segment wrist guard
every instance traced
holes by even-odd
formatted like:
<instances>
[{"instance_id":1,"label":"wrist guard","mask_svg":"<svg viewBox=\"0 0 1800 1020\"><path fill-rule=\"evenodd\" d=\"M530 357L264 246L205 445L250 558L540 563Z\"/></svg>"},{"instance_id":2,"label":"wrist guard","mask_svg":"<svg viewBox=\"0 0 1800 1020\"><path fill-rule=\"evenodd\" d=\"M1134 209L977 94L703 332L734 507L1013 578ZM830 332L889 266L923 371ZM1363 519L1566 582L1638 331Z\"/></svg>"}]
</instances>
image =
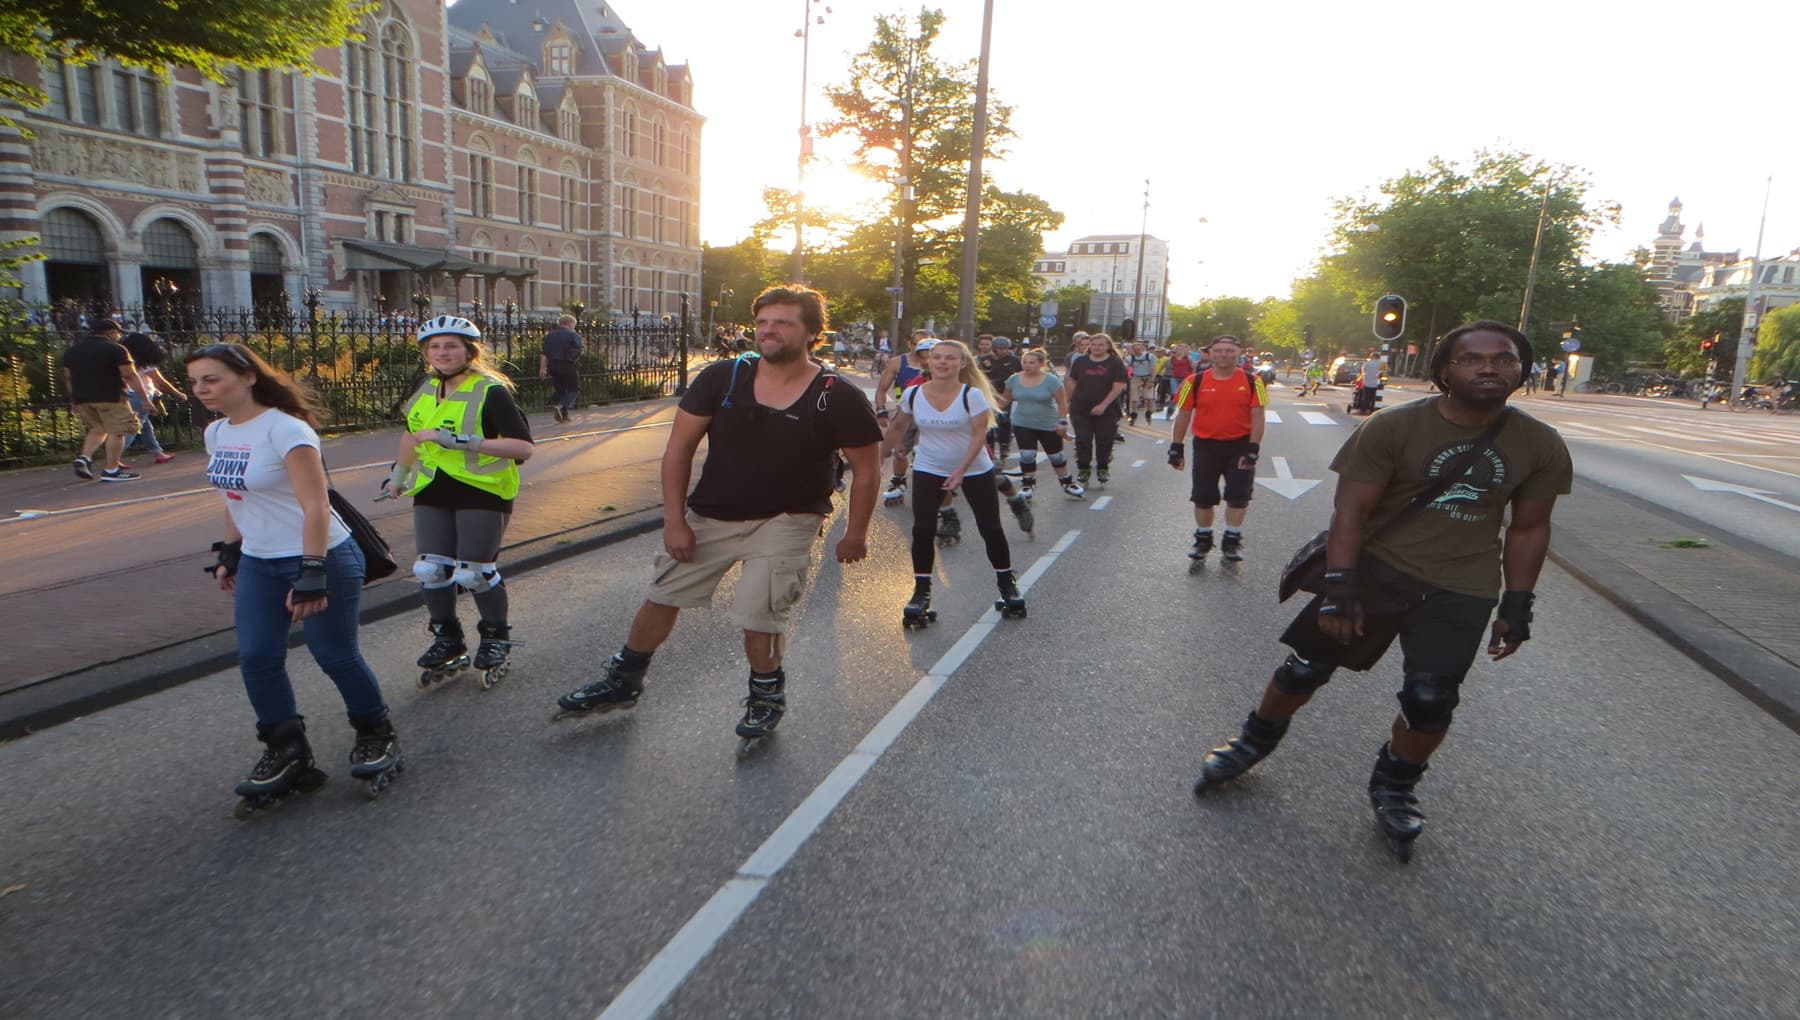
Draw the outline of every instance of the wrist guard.
<instances>
[{"instance_id":1,"label":"wrist guard","mask_svg":"<svg viewBox=\"0 0 1800 1020\"><path fill-rule=\"evenodd\" d=\"M1508 625L1508 631L1503 639L1510 642L1523 642L1530 638L1530 624L1533 618L1532 608L1535 600L1535 593L1528 591L1506 591L1501 598L1497 612L1497 619L1505 621Z\"/></svg>"},{"instance_id":2,"label":"wrist guard","mask_svg":"<svg viewBox=\"0 0 1800 1020\"><path fill-rule=\"evenodd\" d=\"M295 603L316 601L325 597L327 592L327 577L326 562L323 557L302 556L299 575L292 587L292 598Z\"/></svg>"},{"instance_id":3,"label":"wrist guard","mask_svg":"<svg viewBox=\"0 0 1800 1020\"><path fill-rule=\"evenodd\" d=\"M237 572L242 553L242 540L228 542L218 541L212 543L211 550L215 555L215 562L203 568L204 572L208 573L218 580L233 577Z\"/></svg>"},{"instance_id":4,"label":"wrist guard","mask_svg":"<svg viewBox=\"0 0 1800 1020\"><path fill-rule=\"evenodd\" d=\"M1353 619L1357 600L1356 572L1351 569L1328 569L1322 575L1320 595L1324 598L1317 612L1320 617Z\"/></svg>"},{"instance_id":5,"label":"wrist guard","mask_svg":"<svg viewBox=\"0 0 1800 1020\"><path fill-rule=\"evenodd\" d=\"M1180 443L1173 443L1169 445L1168 458L1168 462L1172 467L1181 468L1185 466L1185 445Z\"/></svg>"},{"instance_id":6,"label":"wrist guard","mask_svg":"<svg viewBox=\"0 0 1800 1020\"><path fill-rule=\"evenodd\" d=\"M1246 467L1254 467L1258 462L1260 450L1260 444L1255 442L1250 442L1246 444L1246 452L1243 454L1242 459Z\"/></svg>"},{"instance_id":7,"label":"wrist guard","mask_svg":"<svg viewBox=\"0 0 1800 1020\"><path fill-rule=\"evenodd\" d=\"M458 433L446 428L440 428L434 441L441 447L450 448L469 448L478 447L484 437L474 434Z\"/></svg>"}]
</instances>

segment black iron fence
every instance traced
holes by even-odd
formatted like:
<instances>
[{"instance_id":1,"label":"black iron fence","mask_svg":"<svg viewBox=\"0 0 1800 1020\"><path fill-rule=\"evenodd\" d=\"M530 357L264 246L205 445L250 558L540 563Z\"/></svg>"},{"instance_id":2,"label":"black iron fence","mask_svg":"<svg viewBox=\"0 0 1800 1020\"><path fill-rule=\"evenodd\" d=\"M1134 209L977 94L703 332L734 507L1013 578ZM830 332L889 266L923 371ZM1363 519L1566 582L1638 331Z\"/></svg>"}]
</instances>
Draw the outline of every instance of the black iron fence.
<instances>
[{"instance_id":1,"label":"black iron fence","mask_svg":"<svg viewBox=\"0 0 1800 1020\"><path fill-rule=\"evenodd\" d=\"M291 314L267 311L161 307L114 310L127 330L149 331L167 353L162 373L179 387L185 387L184 359L188 352L214 342L242 343L311 388L326 410L326 430L341 431L396 423L405 400L424 378L413 316L379 312ZM0 310L0 467L56 461L76 453L85 431L70 407L61 358L68 345L83 337L93 314L14 307ZM646 319L635 323L581 322L577 328L586 346L579 362L581 404L598 404L658 398L678 393L688 380L689 335L680 320ZM530 409L548 405L551 384L537 376L544 333L555 327L554 317L492 315L478 320L490 358L515 381L521 406ZM165 397L155 423L160 441L169 448L194 447L212 414L183 392Z\"/></svg>"}]
</instances>

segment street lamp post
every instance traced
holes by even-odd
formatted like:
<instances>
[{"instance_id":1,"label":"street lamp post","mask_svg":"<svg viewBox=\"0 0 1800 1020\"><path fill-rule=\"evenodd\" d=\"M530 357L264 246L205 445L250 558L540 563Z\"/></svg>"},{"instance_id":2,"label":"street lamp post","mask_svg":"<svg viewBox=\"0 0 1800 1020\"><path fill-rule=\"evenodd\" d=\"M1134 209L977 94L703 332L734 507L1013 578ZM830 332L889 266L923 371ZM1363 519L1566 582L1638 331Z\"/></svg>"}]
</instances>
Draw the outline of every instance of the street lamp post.
<instances>
[{"instance_id":1,"label":"street lamp post","mask_svg":"<svg viewBox=\"0 0 1800 1020\"><path fill-rule=\"evenodd\" d=\"M794 282L804 283L804 241L803 234L805 207L805 182L806 166L812 152L812 134L807 114L808 80L810 53L810 29L814 23L824 24L826 14L832 13L831 7L823 5L823 0L803 0L803 26L794 33L803 43L800 108L799 147L797 170L797 189L795 195L795 215ZM814 4L822 6L823 14L814 14Z\"/></svg>"},{"instance_id":2,"label":"street lamp post","mask_svg":"<svg viewBox=\"0 0 1800 1020\"><path fill-rule=\"evenodd\" d=\"M965 341L972 342L975 332L975 310L978 267L983 153L988 124L989 59L991 44L994 0L985 0L978 66L974 118L965 213L959 301L958 332Z\"/></svg>"},{"instance_id":3,"label":"street lamp post","mask_svg":"<svg viewBox=\"0 0 1800 1020\"><path fill-rule=\"evenodd\" d=\"M1147 238L1147 219L1150 200L1150 179L1145 179L1144 199L1139 242L1136 256L1138 265L1133 304L1133 318L1141 326L1141 302L1146 261L1144 248Z\"/></svg>"}]
</instances>

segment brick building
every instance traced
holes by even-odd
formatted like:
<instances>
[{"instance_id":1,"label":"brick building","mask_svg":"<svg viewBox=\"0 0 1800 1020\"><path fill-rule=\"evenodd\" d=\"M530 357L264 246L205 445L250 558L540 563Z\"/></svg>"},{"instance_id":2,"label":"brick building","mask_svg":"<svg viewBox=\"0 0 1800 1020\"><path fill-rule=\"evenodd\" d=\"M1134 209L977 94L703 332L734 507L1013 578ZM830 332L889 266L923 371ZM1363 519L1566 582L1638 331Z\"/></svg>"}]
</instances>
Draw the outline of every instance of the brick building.
<instances>
[{"instance_id":1,"label":"brick building","mask_svg":"<svg viewBox=\"0 0 1800 1020\"><path fill-rule=\"evenodd\" d=\"M170 297L216 307L299 306L307 289L317 287L328 306L407 309L423 295L440 311L474 302L547 312L577 303L618 316L673 314L699 288L699 152L702 118L693 110L691 75L639 41L608 3L495 0L385 0L364 27L364 38L317 54L314 75L244 70L222 85L183 69L165 80L106 61L85 66L8 57L12 76L38 84L50 98L44 108L15 114L34 137L0 132L0 240L37 235L47 259L24 268L24 297L33 303L69 298L133 305Z\"/></svg>"}]
</instances>

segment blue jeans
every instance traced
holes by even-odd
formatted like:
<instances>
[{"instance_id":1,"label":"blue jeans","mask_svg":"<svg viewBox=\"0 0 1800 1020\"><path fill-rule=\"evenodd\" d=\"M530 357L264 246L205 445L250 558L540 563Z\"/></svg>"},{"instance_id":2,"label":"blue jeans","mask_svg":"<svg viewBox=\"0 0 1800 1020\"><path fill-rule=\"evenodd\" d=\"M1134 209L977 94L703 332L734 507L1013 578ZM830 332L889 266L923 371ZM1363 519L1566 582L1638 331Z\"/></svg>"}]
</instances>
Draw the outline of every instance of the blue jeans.
<instances>
[{"instance_id":1,"label":"blue jeans","mask_svg":"<svg viewBox=\"0 0 1800 1020\"><path fill-rule=\"evenodd\" d=\"M157 436L150 415L150 410L134 390L128 390L126 395L132 409L138 416L141 426L139 433L129 439L126 445L126 450L143 449L154 455L161 455L164 451Z\"/></svg>"},{"instance_id":2,"label":"blue jeans","mask_svg":"<svg viewBox=\"0 0 1800 1020\"><path fill-rule=\"evenodd\" d=\"M300 556L266 559L244 555L236 573L235 620L242 679L260 727L300 717L285 664L290 618L284 601L299 573ZM328 607L302 623L306 644L318 665L337 685L351 719L377 718L387 711L377 679L361 655L358 644L359 604L366 563L354 539L348 538L327 553Z\"/></svg>"}]
</instances>

